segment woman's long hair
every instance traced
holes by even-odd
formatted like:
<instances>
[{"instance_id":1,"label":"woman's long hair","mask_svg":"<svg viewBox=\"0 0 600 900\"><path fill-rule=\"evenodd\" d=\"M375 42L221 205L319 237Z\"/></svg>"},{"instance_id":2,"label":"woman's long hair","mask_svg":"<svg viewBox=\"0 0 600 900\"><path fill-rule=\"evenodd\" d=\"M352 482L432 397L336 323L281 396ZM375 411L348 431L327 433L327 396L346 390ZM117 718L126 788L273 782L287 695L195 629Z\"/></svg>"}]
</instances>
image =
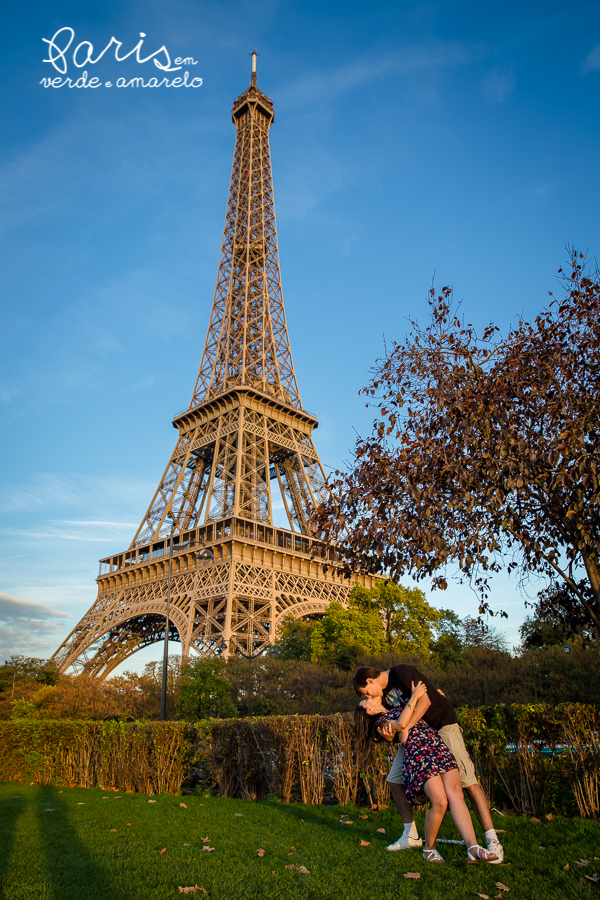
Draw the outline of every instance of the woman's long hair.
<instances>
[{"instance_id":1,"label":"woman's long hair","mask_svg":"<svg viewBox=\"0 0 600 900\"><path fill-rule=\"evenodd\" d=\"M354 709L354 719L356 746L358 759L365 763L370 758L373 748L373 740L376 728L377 716L369 715L359 702Z\"/></svg>"}]
</instances>

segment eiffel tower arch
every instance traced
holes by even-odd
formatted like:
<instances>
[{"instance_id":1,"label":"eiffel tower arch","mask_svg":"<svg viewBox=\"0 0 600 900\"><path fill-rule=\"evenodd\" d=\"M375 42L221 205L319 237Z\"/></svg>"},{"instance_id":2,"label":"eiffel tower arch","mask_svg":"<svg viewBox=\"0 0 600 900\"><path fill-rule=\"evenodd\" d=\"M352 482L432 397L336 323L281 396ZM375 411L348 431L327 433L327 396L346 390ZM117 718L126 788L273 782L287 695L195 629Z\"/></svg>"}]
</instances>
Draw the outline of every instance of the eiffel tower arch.
<instances>
[{"instance_id":1,"label":"eiffel tower arch","mask_svg":"<svg viewBox=\"0 0 600 900\"><path fill-rule=\"evenodd\" d=\"M169 640L180 641L184 660L192 648L203 656L241 652L254 655L274 642L283 618L321 615L334 599L345 603L350 586L335 566L335 548L324 545L310 530L310 512L328 486L312 437L318 419L302 407L291 354L281 285L268 132L274 120L273 102L257 88L255 54L250 87L234 101L232 113L236 136L224 231L215 292L203 355L190 406L172 419L179 437L154 497L128 549L100 561L97 599L52 657L63 672L70 668L102 679L136 651L165 638L169 556L172 540L172 569L169 612ZM290 528L273 525L273 493L281 498ZM201 547L210 549L213 558L206 564L195 557ZM356 576L367 587L376 581L374 576Z\"/></svg>"}]
</instances>

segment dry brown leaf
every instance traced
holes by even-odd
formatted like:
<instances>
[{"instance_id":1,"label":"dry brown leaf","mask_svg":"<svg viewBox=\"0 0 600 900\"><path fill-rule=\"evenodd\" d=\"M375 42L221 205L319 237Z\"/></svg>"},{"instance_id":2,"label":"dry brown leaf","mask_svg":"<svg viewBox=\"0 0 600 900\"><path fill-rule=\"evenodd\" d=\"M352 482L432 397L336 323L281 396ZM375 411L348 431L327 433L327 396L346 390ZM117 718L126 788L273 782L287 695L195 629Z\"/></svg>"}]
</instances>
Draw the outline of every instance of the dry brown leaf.
<instances>
[{"instance_id":1,"label":"dry brown leaf","mask_svg":"<svg viewBox=\"0 0 600 900\"><path fill-rule=\"evenodd\" d=\"M537 848L540 850L544 851L546 848L546 847L541 845Z\"/></svg>"},{"instance_id":2,"label":"dry brown leaf","mask_svg":"<svg viewBox=\"0 0 600 900\"><path fill-rule=\"evenodd\" d=\"M598 883L599 879L599 877L598 875L594 875L590 876L589 875L585 875L584 877L589 880L595 883Z\"/></svg>"},{"instance_id":3,"label":"dry brown leaf","mask_svg":"<svg viewBox=\"0 0 600 900\"><path fill-rule=\"evenodd\" d=\"M112 834L112 832L116 832L118 830L114 828L109 830Z\"/></svg>"},{"instance_id":4,"label":"dry brown leaf","mask_svg":"<svg viewBox=\"0 0 600 900\"><path fill-rule=\"evenodd\" d=\"M310 874L310 871L304 866L300 866L299 868L298 866L298 871L302 874Z\"/></svg>"},{"instance_id":5,"label":"dry brown leaf","mask_svg":"<svg viewBox=\"0 0 600 900\"><path fill-rule=\"evenodd\" d=\"M541 823L541 820L535 817L531 817L530 820L532 822L537 824Z\"/></svg>"},{"instance_id":6,"label":"dry brown leaf","mask_svg":"<svg viewBox=\"0 0 600 900\"><path fill-rule=\"evenodd\" d=\"M185 847L189 847L192 845L188 843L184 843L183 846Z\"/></svg>"},{"instance_id":7,"label":"dry brown leaf","mask_svg":"<svg viewBox=\"0 0 600 900\"><path fill-rule=\"evenodd\" d=\"M237 813L236 814L235 812L234 817L243 817L243 814Z\"/></svg>"},{"instance_id":8,"label":"dry brown leaf","mask_svg":"<svg viewBox=\"0 0 600 900\"><path fill-rule=\"evenodd\" d=\"M580 883L585 885L585 881L586 881L584 877L580 877L579 879Z\"/></svg>"},{"instance_id":9,"label":"dry brown leaf","mask_svg":"<svg viewBox=\"0 0 600 900\"><path fill-rule=\"evenodd\" d=\"M290 864L285 866L286 870L294 870L297 868L294 864Z\"/></svg>"},{"instance_id":10,"label":"dry brown leaf","mask_svg":"<svg viewBox=\"0 0 600 900\"><path fill-rule=\"evenodd\" d=\"M510 888L505 885L501 882L496 882L496 887L500 890L505 892L509 892Z\"/></svg>"},{"instance_id":11,"label":"dry brown leaf","mask_svg":"<svg viewBox=\"0 0 600 900\"><path fill-rule=\"evenodd\" d=\"M507 833L505 829L496 829L496 833L498 834L502 834Z\"/></svg>"},{"instance_id":12,"label":"dry brown leaf","mask_svg":"<svg viewBox=\"0 0 600 900\"><path fill-rule=\"evenodd\" d=\"M263 857L265 853L265 850L261 848L256 851L256 852L259 857Z\"/></svg>"},{"instance_id":13,"label":"dry brown leaf","mask_svg":"<svg viewBox=\"0 0 600 900\"><path fill-rule=\"evenodd\" d=\"M341 822L341 824L346 825L352 825L355 823L351 820L345 820Z\"/></svg>"},{"instance_id":14,"label":"dry brown leaf","mask_svg":"<svg viewBox=\"0 0 600 900\"><path fill-rule=\"evenodd\" d=\"M55 809L53 808L49 808L47 809L43 810L45 811L55 811Z\"/></svg>"},{"instance_id":15,"label":"dry brown leaf","mask_svg":"<svg viewBox=\"0 0 600 900\"><path fill-rule=\"evenodd\" d=\"M210 841L210 839L209 837L200 838L203 843L206 843Z\"/></svg>"},{"instance_id":16,"label":"dry brown leaf","mask_svg":"<svg viewBox=\"0 0 600 900\"><path fill-rule=\"evenodd\" d=\"M370 842L367 842L363 840L360 840L360 846L361 846L365 847L370 846Z\"/></svg>"},{"instance_id":17,"label":"dry brown leaf","mask_svg":"<svg viewBox=\"0 0 600 900\"><path fill-rule=\"evenodd\" d=\"M563 867L563 871L569 871L570 869L570 867L568 863Z\"/></svg>"},{"instance_id":18,"label":"dry brown leaf","mask_svg":"<svg viewBox=\"0 0 600 900\"><path fill-rule=\"evenodd\" d=\"M359 818L364 820L368 820L368 815L359 815Z\"/></svg>"},{"instance_id":19,"label":"dry brown leaf","mask_svg":"<svg viewBox=\"0 0 600 900\"><path fill-rule=\"evenodd\" d=\"M551 821L552 821L553 817L553 814L550 813L545 816L546 820Z\"/></svg>"},{"instance_id":20,"label":"dry brown leaf","mask_svg":"<svg viewBox=\"0 0 600 900\"><path fill-rule=\"evenodd\" d=\"M153 804L157 802L158 801L152 800L154 799L150 799L147 801L149 804ZM110 799L108 798L101 798L104 799Z\"/></svg>"},{"instance_id":21,"label":"dry brown leaf","mask_svg":"<svg viewBox=\"0 0 600 900\"><path fill-rule=\"evenodd\" d=\"M83 802L78 802L77 805L85 805L85 803Z\"/></svg>"},{"instance_id":22,"label":"dry brown leaf","mask_svg":"<svg viewBox=\"0 0 600 900\"><path fill-rule=\"evenodd\" d=\"M127 823L127 826L130 827L134 824L132 823Z\"/></svg>"},{"instance_id":23,"label":"dry brown leaf","mask_svg":"<svg viewBox=\"0 0 600 900\"><path fill-rule=\"evenodd\" d=\"M421 875L419 873L407 872L409 873L405 873L403 877L409 879L420 879Z\"/></svg>"},{"instance_id":24,"label":"dry brown leaf","mask_svg":"<svg viewBox=\"0 0 600 900\"><path fill-rule=\"evenodd\" d=\"M182 808L186 809L188 808L186 804L182 802L182 803L179 804L179 807Z\"/></svg>"},{"instance_id":25,"label":"dry brown leaf","mask_svg":"<svg viewBox=\"0 0 600 900\"><path fill-rule=\"evenodd\" d=\"M207 846L203 846L202 849L203 851L208 852L212 852L216 849Z\"/></svg>"},{"instance_id":26,"label":"dry brown leaf","mask_svg":"<svg viewBox=\"0 0 600 900\"><path fill-rule=\"evenodd\" d=\"M373 804L371 807L372 812L373 811L377 811L378 809L379 808L377 804Z\"/></svg>"},{"instance_id":27,"label":"dry brown leaf","mask_svg":"<svg viewBox=\"0 0 600 900\"><path fill-rule=\"evenodd\" d=\"M490 900L489 896L485 894L479 893L477 893L477 896L481 898L483 899L481 900Z\"/></svg>"},{"instance_id":28,"label":"dry brown leaf","mask_svg":"<svg viewBox=\"0 0 600 900\"><path fill-rule=\"evenodd\" d=\"M576 861L576 864L581 867L586 867L590 864L590 860L580 858L580 860Z\"/></svg>"},{"instance_id":29,"label":"dry brown leaf","mask_svg":"<svg viewBox=\"0 0 600 900\"><path fill-rule=\"evenodd\" d=\"M58 794L62 794L63 792L63 790L59 791L58 790Z\"/></svg>"},{"instance_id":30,"label":"dry brown leaf","mask_svg":"<svg viewBox=\"0 0 600 900\"><path fill-rule=\"evenodd\" d=\"M386 834L386 832L384 828L379 828L378 830L377 828L377 833Z\"/></svg>"},{"instance_id":31,"label":"dry brown leaf","mask_svg":"<svg viewBox=\"0 0 600 900\"><path fill-rule=\"evenodd\" d=\"M159 854L159 855L163 855L166 851L166 848L162 848Z\"/></svg>"},{"instance_id":32,"label":"dry brown leaf","mask_svg":"<svg viewBox=\"0 0 600 900\"><path fill-rule=\"evenodd\" d=\"M204 888L199 886L197 884L193 886L183 887L179 886L178 890L180 893L187 894L185 893L200 892L208 895L208 891Z\"/></svg>"}]
</instances>

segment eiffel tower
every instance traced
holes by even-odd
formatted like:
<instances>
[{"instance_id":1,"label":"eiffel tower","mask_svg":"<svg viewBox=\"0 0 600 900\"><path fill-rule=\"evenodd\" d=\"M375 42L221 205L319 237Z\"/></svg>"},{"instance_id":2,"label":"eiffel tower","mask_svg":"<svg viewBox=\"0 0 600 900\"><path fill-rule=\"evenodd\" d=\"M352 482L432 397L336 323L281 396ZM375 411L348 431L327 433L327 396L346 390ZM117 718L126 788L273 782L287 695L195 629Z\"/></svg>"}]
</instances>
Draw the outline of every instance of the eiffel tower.
<instances>
[{"instance_id":1,"label":"eiffel tower","mask_svg":"<svg viewBox=\"0 0 600 900\"><path fill-rule=\"evenodd\" d=\"M128 550L101 560L96 601L52 657L60 668L103 678L136 651L165 639L169 554L172 558L169 613L169 640L180 641L184 661L193 647L201 655L257 654L274 642L283 618L321 615L332 600L346 601L350 586L335 566L335 550L319 541L310 526L311 510L327 489L325 476L311 436L318 419L302 406L291 355L281 285L268 132L274 120L273 103L256 85L256 53L252 54L251 84L234 102L232 112L236 138L218 277L203 355L190 406L172 419L179 437L159 486ZM286 511L289 529L273 525L274 494ZM376 581L370 575L357 576L367 587ZM202 547L209 562L196 558Z\"/></svg>"}]
</instances>

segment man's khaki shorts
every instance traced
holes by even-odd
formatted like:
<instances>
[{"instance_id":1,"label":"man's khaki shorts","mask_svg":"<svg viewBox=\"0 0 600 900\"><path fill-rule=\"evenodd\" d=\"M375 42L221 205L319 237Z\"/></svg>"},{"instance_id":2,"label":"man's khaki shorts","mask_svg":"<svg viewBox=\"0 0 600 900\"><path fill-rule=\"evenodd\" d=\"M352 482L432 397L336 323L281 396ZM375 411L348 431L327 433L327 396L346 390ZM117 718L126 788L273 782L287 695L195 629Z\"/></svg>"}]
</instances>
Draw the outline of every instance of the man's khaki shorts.
<instances>
[{"instance_id":1,"label":"man's khaki shorts","mask_svg":"<svg viewBox=\"0 0 600 900\"><path fill-rule=\"evenodd\" d=\"M462 787L466 788L478 783L473 763L465 747L462 730L458 724L443 726L438 733L444 743L456 759L461 780ZM399 784L404 784L403 774L404 746L400 745L387 778L388 783Z\"/></svg>"}]
</instances>

